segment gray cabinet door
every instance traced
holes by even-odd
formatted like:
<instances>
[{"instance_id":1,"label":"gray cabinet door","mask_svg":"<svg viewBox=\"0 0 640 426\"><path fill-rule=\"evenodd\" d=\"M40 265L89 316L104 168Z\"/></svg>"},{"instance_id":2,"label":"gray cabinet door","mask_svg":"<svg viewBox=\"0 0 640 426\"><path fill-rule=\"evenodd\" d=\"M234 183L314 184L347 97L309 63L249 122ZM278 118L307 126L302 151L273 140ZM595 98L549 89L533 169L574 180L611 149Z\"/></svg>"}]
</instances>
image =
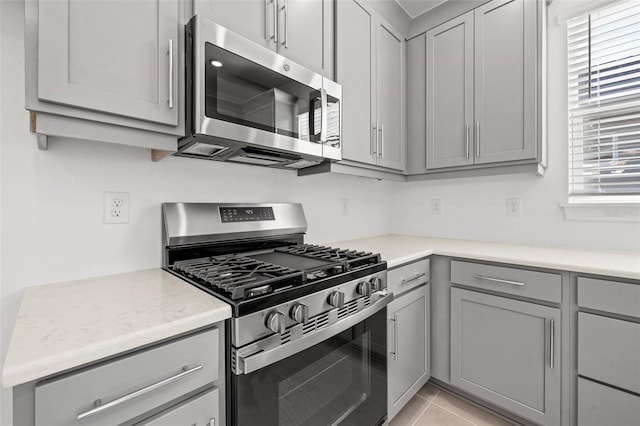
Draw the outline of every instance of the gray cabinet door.
<instances>
[{"instance_id":1,"label":"gray cabinet door","mask_svg":"<svg viewBox=\"0 0 640 426\"><path fill-rule=\"evenodd\" d=\"M375 146L376 101L375 58L376 53L375 42L376 20L375 13L367 4L353 0L337 1L336 24L337 28L336 59L336 80L342 85L343 93L342 103L343 107L343 159L375 165L377 160L374 156Z\"/></svg>"},{"instance_id":2,"label":"gray cabinet door","mask_svg":"<svg viewBox=\"0 0 640 426\"><path fill-rule=\"evenodd\" d=\"M334 77L333 63L334 29L334 2L330 0L280 0L279 29L279 53L306 67L331 79Z\"/></svg>"},{"instance_id":3,"label":"gray cabinet door","mask_svg":"<svg viewBox=\"0 0 640 426\"><path fill-rule=\"evenodd\" d=\"M472 142L474 113L473 108L473 67L474 31L473 12L469 12L431 30L426 33L426 157L427 169L433 169L473 164Z\"/></svg>"},{"instance_id":4,"label":"gray cabinet door","mask_svg":"<svg viewBox=\"0 0 640 426\"><path fill-rule=\"evenodd\" d=\"M276 0L193 0L194 14L201 16L245 37L263 46L273 50L277 50L276 39L275 12L277 7Z\"/></svg>"},{"instance_id":5,"label":"gray cabinet door","mask_svg":"<svg viewBox=\"0 0 640 426\"><path fill-rule=\"evenodd\" d=\"M376 39L377 49L377 111L378 135L379 139L377 165L398 170L404 170L405 166L404 119L404 86L405 82L404 59L404 37L385 20L378 16L377 21Z\"/></svg>"},{"instance_id":6,"label":"gray cabinet door","mask_svg":"<svg viewBox=\"0 0 640 426\"><path fill-rule=\"evenodd\" d=\"M406 42L407 74L406 110L407 122L407 135L406 139L407 155L407 174L421 174L426 172L426 126L425 122L426 112L426 35L422 34Z\"/></svg>"},{"instance_id":7,"label":"gray cabinet door","mask_svg":"<svg viewBox=\"0 0 640 426\"><path fill-rule=\"evenodd\" d=\"M38 98L45 101L73 106L175 126L178 122L177 78L178 70L178 55L183 51L178 44L178 0L164 0L142 1L128 0L115 2L102 0L94 1L60 0L60 1L39 1L38 24ZM167 54L172 45L172 55Z\"/></svg>"},{"instance_id":8,"label":"gray cabinet door","mask_svg":"<svg viewBox=\"0 0 640 426\"><path fill-rule=\"evenodd\" d=\"M475 16L475 109L477 154L476 163L489 163L536 158L536 153L536 5L536 1L520 0L494 0L474 10Z\"/></svg>"},{"instance_id":9,"label":"gray cabinet door","mask_svg":"<svg viewBox=\"0 0 640 426\"><path fill-rule=\"evenodd\" d=\"M426 382L430 374L430 359L429 354L430 332L429 309L430 303L429 286L428 284L411 291L390 303L387 310L389 318L388 343L389 352L388 359L388 409L389 419L393 418Z\"/></svg>"},{"instance_id":10,"label":"gray cabinet door","mask_svg":"<svg viewBox=\"0 0 640 426\"><path fill-rule=\"evenodd\" d=\"M199 395L191 398L185 402L169 409L150 419L142 422L137 426L175 426L179 425L204 426L222 426L219 416L219 394L218 389L213 389Z\"/></svg>"},{"instance_id":11,"label":"gray cabinet door","mask_svg":"<svg viewBox=\"0 0 640 426\"><path fill-rule=\"evenodd\" d=\"M453 288L451 292L451 384L536 423L547 425L560 425L560 310L549 307L461 289Z\"/></svg>"}]
</instances>

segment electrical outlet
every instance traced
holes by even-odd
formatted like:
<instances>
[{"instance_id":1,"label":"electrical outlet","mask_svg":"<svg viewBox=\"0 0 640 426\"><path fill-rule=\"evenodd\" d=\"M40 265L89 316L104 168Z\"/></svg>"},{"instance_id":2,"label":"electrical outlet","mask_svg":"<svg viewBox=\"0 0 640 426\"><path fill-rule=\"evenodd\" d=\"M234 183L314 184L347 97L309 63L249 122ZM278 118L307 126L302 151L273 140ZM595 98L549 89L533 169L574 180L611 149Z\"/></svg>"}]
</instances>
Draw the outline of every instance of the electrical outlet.
<instances>
[{"instance_id":1,"label":"electrical outlet","mask_svg":"<svg viewBox=\"0 0 640 426\"><path fill-rule=\"evenodd\" d=\"M522 205L521 198L508 198L507 201L507 216L516 217L522 216L521 215L522 209Z\"/></svg>"},{"instance_id":2,"label":"electrical outlet","mask_svg":"<svg viewBox=\"0 0 640 426\"><path fill-rule=\"evenodd\" d=\"M341 215L344 216L348 216L349 212L349 200L348 198L345 198L341 199Z\"/></svg>"},{"instance_id":3,"label":"electrical outlet","mask_svg":"<svg viewBox=\"0 0 640 426\"><path fill-rule=\"evenodd\" d=\"M103 207L104 215L104 224L121 224L129 222L129 193L104 192L104 199Z\"/></svg>"},{"instance_id":4,"label":"electrical outlet","mask_svg":"<svg viewBox=\"0 0 640 426\"><path fill-rule=\"evenodd\" d=\"M431 202L431 210L432 214L441 214L442 208L442 200L440 199L432 199Z\"/></svg>"}]
</instances>

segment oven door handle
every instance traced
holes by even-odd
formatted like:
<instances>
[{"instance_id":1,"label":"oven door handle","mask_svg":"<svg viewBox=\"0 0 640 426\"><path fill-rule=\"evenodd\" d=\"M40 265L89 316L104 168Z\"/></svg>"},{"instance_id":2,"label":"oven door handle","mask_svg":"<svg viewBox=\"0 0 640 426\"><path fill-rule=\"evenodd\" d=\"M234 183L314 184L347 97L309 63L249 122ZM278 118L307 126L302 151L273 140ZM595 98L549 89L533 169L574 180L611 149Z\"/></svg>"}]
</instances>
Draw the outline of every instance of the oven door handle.
<instances>
[{"instance_id":1,"label":"oven door handle","mask_svg":"<svg viewBox=\"0 0 640 426\"><path fill-rule=\"evenodd\" d=\"M237 356L237 374L249 374L282 360L290 356L307 349L358 324L387 306L393 299L393 294L376 293L381 297L368 307L357 313L340 320L333 324L309 335L281 346L252 355L244 356L238 353Z\"/></svg>"}]
</instances>

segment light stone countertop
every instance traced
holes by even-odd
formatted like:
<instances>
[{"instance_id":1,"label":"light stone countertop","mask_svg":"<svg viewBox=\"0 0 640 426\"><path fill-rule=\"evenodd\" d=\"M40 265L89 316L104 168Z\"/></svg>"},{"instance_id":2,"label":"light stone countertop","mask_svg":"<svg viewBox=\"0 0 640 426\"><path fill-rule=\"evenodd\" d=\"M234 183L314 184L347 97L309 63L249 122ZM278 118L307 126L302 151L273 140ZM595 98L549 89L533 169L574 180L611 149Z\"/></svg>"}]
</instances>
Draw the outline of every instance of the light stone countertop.
<instances>
[{"instance_id":1,"label":"light stone countertop","mask_svg":"<svg viewBox=\"0 0 640 426\"><path fill-rule=\"evenodd\" d=\"M78 367L230 318L231 306L161 269L154 269L123 274L29 287L25 289L3 370L3 387L10 387L25 383Z\"/></svg>"},{"instance_id":2,"label":"light stone countertop","mask_svg":"<svg viewBox=\"0 0 640 426\"><path fill-rule=\"evenodd\" d=\"M446 256L543 268L602 275L621 278L640 279L640 254L629 253L565 249L485 242L468 240L395 235L336 242L329 244L342 248L378 252L391 268L434 254Z\"/></svg>"}]
</instances>

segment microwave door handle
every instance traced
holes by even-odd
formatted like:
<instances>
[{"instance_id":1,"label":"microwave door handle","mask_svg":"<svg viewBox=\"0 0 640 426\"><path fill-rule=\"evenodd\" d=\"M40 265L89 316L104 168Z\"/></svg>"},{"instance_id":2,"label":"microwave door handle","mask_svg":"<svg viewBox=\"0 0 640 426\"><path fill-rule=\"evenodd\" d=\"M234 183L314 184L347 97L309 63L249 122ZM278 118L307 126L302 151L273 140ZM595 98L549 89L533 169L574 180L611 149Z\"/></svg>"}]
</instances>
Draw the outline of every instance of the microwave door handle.
<instances>
[{"instance_id":1,"label":"microwave door handle","mask_svg":"<svg viewBox=\"0 0 640 426\"><path fill-rule=\"evenodd\" d=\"M321 109L321 120L320 139L323 144L327 142L327 134L328 122L327 124L328 115L327 108L328 110L327 101L327 91L323 88L320 89Z\"/></svg>"},{"instance_id":2,"label":"microwave door handle","mask_svg":"<svg viewBox=\"0 0 640 426\"><path fill-rule=\"evenodd\" d=\"M315 117L315 108L316 102L319 98L313 94L309 101L308 121L309 133L309 140L314 143L316 140Z\"/></svg>"}]
</instances>

